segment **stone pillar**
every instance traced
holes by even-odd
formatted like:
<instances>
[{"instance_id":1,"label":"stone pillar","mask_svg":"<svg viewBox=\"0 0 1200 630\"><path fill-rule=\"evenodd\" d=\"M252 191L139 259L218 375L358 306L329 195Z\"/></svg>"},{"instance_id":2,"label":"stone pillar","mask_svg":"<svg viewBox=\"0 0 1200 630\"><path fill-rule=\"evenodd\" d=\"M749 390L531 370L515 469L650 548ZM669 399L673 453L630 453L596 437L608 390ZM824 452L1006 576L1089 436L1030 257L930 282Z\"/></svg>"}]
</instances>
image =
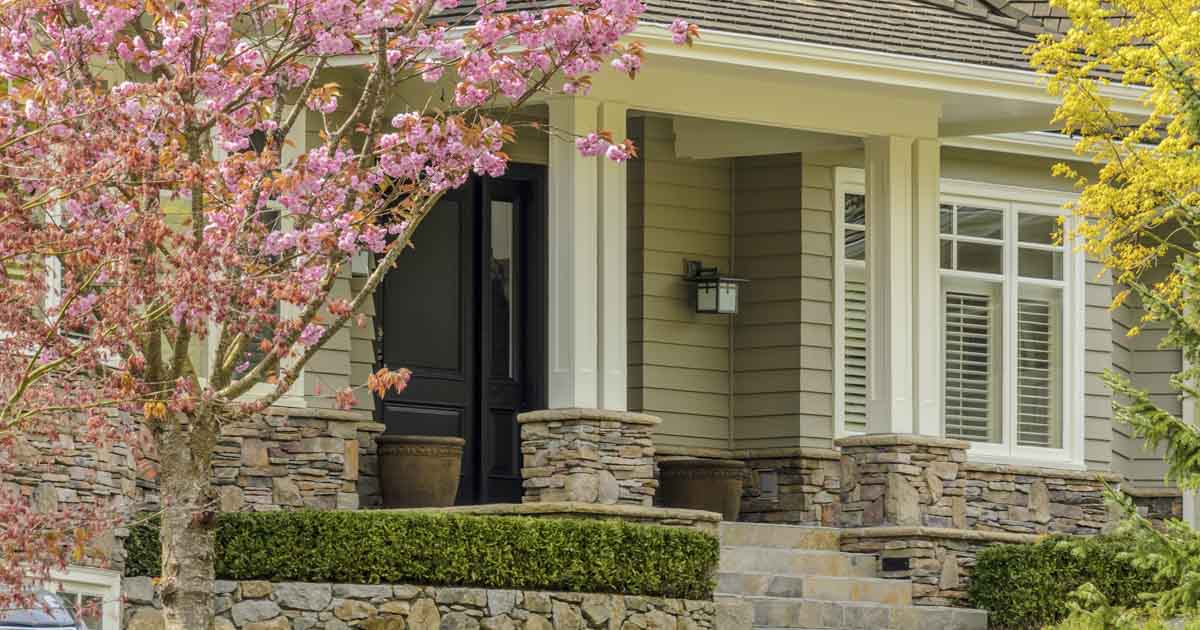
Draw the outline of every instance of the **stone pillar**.
<instances>
[{"instance_id":1,"label":"stone pillar","mask_svg":"<svg viewBox=\"0 0 1200 630\"><path fill-rule=\"evenodd\" d=\"M960 473L969 443L964 441L907 434L869 434L837 440L837 445L841 447L841 525L847 527L914 526L953 528L966 528L965 480Z\"/></svg>"},{"instance_id":2,"label":"stone pillar","mask_svg":"<svg viewBox=\"0 0 1200 630\"><path fill-rule=\"evenodd\" d=\"M651 506L658 483L654 473L655 466L652 434L661 419L643 414L590 409L571 408L539 411L522 414L517 419L521 427L522 471L525 503L570 501L570 502Z\"/></svg>"}]
</instances>

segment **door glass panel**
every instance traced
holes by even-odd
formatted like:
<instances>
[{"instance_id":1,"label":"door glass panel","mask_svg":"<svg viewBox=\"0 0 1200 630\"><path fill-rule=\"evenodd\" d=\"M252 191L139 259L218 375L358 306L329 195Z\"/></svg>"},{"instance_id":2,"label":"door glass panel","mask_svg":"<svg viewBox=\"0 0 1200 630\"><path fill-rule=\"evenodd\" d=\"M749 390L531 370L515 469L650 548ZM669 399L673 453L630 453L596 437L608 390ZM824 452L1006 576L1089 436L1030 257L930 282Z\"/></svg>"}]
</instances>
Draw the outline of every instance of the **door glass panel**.
<instances>
[{"instance_id":1,"label":"door glass panel","mask_svg":"<svg viewBox=\"0 0 1200 630\"><path fill-rule=\"evenodd\" d=\"M491 346L490 369L491 376L503 378L512 377L513 352L514 294L514 262L515 258L514 219L514 206L512 202L493 200L491 204L491 232L489 277L489 289L491 297L491 319L490 342Z\"/></svg>"}]
</instances>

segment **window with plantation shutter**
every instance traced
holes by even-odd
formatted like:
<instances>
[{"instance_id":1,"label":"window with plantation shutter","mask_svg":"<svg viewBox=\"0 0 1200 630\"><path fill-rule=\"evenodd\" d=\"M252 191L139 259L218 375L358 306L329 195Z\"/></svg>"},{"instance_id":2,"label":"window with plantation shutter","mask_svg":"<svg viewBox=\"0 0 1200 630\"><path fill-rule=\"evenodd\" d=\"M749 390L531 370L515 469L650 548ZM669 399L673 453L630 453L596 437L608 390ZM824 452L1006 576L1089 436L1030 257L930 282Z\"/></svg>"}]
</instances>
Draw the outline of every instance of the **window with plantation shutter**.
<instances>
[{"instance_id":1,"label":"window with plantation shutter","mask_svg":"<svg viewBox=\"0 0 1200 630\"><path fill-rule=\"evenodd\" d=\"M844 399L843 406L844 428L846 432L866 432L867 382L867 320L865 270L860 267L846 269L843 308L844 345L843 352L843 393Z\"/></svg>"},{"instance_id":2,"label":"window with plantation shutter","mask_svg":"<svg viewBox=\"0 0 1200 630\"><path fill-rule=\"evenodd\" d=\"M1061 241L1061 207L1071 197L1050 192L942 179L938 227L939 248L915 254L937 257L940 269L940 322L918 322L920 326L941 324L942 436L970 441L972 458L1083 466L1083 427L1075 418L1083 416L1083 257ZM869 261L865 257L868 234L863 172L839 168L835 178L835 427L839 435L867 432L868 396L867 309Z\"/></svg>"},{"instance_id":3,"label":"window with plantation shutter","mask_svg":"<svg viewBox=\"0 0 1200 630\"><path fill-rule=\"evenodd\" d=\"M1018 300L1017 319L1017 440L1019 445L1053 448L1061 447L1060 397L1061 393L1059 328L1057 324L1059 305L1051 299L1023 296Z\"/></svg>"},{"instance_id":4,"label":"window with plantation shutter","mask_svg":"<svg viewBox=\"0 0 1200 630\"><path fill-rule=\"evenodd\" d=\"M997 439L997 387L998 341L994 294L987 292L949 291L944 292L944 420L946 437L991 443Z\"/></svg>"}]
</instances>

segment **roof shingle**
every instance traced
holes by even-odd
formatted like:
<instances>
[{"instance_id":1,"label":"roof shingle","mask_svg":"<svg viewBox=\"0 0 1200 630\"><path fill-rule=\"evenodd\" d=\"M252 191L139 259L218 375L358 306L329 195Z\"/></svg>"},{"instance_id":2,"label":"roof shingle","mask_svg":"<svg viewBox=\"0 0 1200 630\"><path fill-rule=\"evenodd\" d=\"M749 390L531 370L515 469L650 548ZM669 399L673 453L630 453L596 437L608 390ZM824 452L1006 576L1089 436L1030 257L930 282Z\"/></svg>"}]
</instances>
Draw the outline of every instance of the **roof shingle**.
<instances>
[{"instance_id":1,"label":"roof shingle","mask_svg":"<svg viewBox=\"0 0 1200 630\"><path fill-rule=\"evenodd\" d=\"M678 17L701 26L702 30L757 36L778 40L808 43L1016 70L1031 70L1025 51L1048 27L1037 17L1026 12L1049 14L1048 0L644 0L648 10L643 19L651 23L668 23ZM509 10L537 10L569 4L567 0L509 0ZM475 3L463 2L460 8L449 13L462 13Z\"/></svg>"}]
</instances>

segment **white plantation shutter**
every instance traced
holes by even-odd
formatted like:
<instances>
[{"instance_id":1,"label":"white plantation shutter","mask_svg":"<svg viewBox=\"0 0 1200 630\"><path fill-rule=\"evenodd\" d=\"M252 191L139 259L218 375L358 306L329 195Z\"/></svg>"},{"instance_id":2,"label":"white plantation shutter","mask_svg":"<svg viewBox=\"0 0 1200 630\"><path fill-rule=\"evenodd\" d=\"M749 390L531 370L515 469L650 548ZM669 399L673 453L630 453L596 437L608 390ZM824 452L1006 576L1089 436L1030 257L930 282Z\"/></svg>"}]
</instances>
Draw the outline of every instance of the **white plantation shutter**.
<instances>
[{"instance_id":1,"label":"white plantation shutter","mask_svg":"<svg viewBox=\"0 0 1200 630\"><path fill-rule=\"evenodd\" d=\"M1059 337L1056 314L1058 309L1057 304L1049 299L1022 297L1018 299L1017 322L1017 442L1022 446L1061 447L1058 431L1059 401Z\"/></svg>"},{"instance_id":2,"label":"white plantation shutter","mask_svg":"<svg viewBox=\"0 0 1200 630\"><path fill-rule=\"evenodd\" d=\"M975 441L996 441L996 425L998 398L999 319L996 315L997 296L991 291L946 290L944 306L945 335L944 339L945 359L944 408L946 437Z\"/></svg>"},{"instance_id":3,"label":"white plantation shutter","mask_svg":"<svg viewBox=\"0 0 1200 630\"><path fill-rule=\"evenodd\" d=\"M843 392L844 408L844 427L847 432L861 433L866 431L867 381L867 316L865 270L860 267L847 266L844 285L843 323L844 337L843 357L844 371L844 388Z\"/></svg>"}]
</instances>

